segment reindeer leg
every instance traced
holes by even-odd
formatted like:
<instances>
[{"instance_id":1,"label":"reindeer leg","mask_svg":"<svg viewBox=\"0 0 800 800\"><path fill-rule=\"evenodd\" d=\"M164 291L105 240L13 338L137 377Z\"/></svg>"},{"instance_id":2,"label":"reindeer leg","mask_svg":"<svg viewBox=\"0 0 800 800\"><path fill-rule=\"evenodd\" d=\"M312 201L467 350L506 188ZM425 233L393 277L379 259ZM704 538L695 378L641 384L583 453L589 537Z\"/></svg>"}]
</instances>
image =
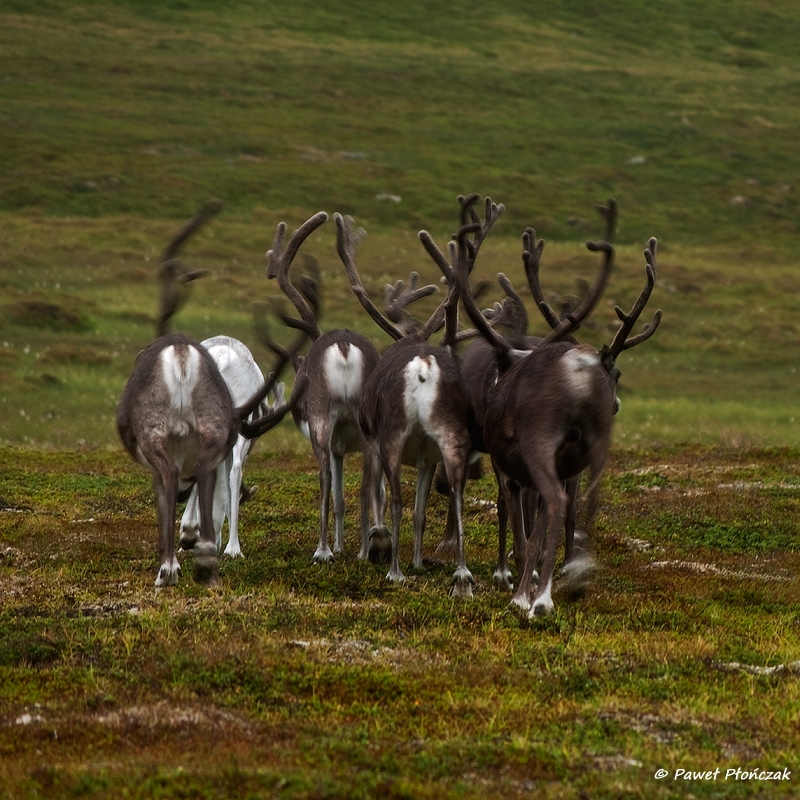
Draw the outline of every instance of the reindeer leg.
<instances>
[{"instance_id":1,"label":"reindeer leg","mask_svg":"<svg viewBox=\"0 0 800 800\"><path fill-rule=\"evenodd\" d=\"M144 440L139 442L142 463L147 465L151 470L156 500L159 529L159 570L155 583L156 587L175 585L182 570L175 556L175 516L178 492L178 470L160 440Z\"/></svg>"},{"instance_id":2,"label":"reindeer leg","mask_svg":"<svg viewBox=\"0 0 800 800\"><path fill-rule=\"evenodd\" d=\"M385 515L386 498L381 457L377 447L374 443L368 443L364 451L365 469L369 471L369 501L372 507L373 526L367 530L367 523L366 516L362 517L362 551L359 555L360 558L368 558L372 563L381 564L391 562L391 533L384 523ZM362 495L364 490L362 485Z\"/></svg>"},{"instance_id":3,"label":"reindeer leg","mask_svg":"<svg viewBox=\"0 0 800 800\"><path fill-rule=\"evenodd\" d=\"M250 444L240 436L229 457L231 460L226 489L228 494L227 498L229 533L228 543L224 551L226 555L233 558L242 556L238 532L240 500L244 461ZM217 474L217 483L226 483L225 475ZM221 546L221 524L219 542Z\"/></svg>"},{"instance_id":4,"label":"reindeer leg","mask_svg":"<svg viewBox=\"0 0 800 800\"><path fill-rule=\"evenodd\" d=\"M510 519L514 536L514 553L520 578L519 585L510 602L526 611L531 609L531 592L543 533L540 529L546 517L540 516L530 537L526 539L523 527L523 518L521 500L521 489L516 482L509 481L508 485L510 493L508 502Z\"/></svg>"},{"instance_id":5,"label":"reindeer leg","mask_svg":"<svg viewBox=\"0 0 800 800\"><path fill-rule=\"evenodd\" d=\"M500 587L507 590L513 590L513 583L511 579L511 572L508 566L507 531L508 527L508 518L507 505L501 491L499 489L496 503L498 516L498 557L497 566L493 574L493 580Z\"/></svg>"},{"instance_id":6,"label":"reindeer leg","mask_svg":"<svg viewBox=\"0 0 800 800\"><path fill-rule=\"evenodd\" d=\"M547 525L543 545L543 558L539 582L530 612L530 617L548 615L553 612L552 590L553 576L558 545L565 518L567 502L567 494L562 485L554 475L539 480L537 484L544 500L544 509L543 513L547 519Z\"/></svg>"},{"instance_id":7,"label":"reindeer leg","mask_svg":"<svg viewBox=\"0 0 800 800\"><path fill-rule=\"evenodd\" d=\"M450 488L450 503L453 513L457 539L457 567L453 576L451 592L452 596L467 597L473 596L474 579L466 564L464 541L463 512L463 497L466 480L466 459L468 452L466 448L462 451L443 451L445 467Z\"/></svg>"},{"instance_id":8,"label":"reindeer leg","mask_svg":"<svg viewBox=\"0 0 800 800\"><path fill-rule=\"evenodd\" d=\"M497 500L496 504L498 517L498 561L493 577L494 582L499 586L510 591L514 588L511 579L511 573L508 566L507 532L508 526L508 490L505 479L497 466L492 462L498 486ZM522 570L518 574L522 576Z\"/></svg>"},{"instance_id":9,"label":"reindeer leg","mask_svg":"<svg viewBox=\"0 0 800 800\"><path fill-rule=\"evenodd\" d=\"M567 506L565 520L565 551L564 562L565 568L572 560L574 556L574 547L575 531L577 511L577 494L580 477L579 475L570 479L566 482L567 500Z\"/></svg>"},{"instance_id":10,"label":"reindeer leg","mask_svg":"<svg viewBox=\"0 0 800 800\"><path fill-rule=\"evenodd\" d=\"M441 541L437 546L435 552L437 557L446 560L456 560L458 546L457 537L457 529L452 502L448 502L448 508L446 520L445 531Z\"/></svg>"},{"instance_id":11,"label":"reindeer leg","mask_svg":"<svg viewBox=\"0 0 800 800\"><path fill-rule=\"evenodd\" d=\"M414 540L414 548L413 567L420 570L423 566L422 547L422 541L426 526L426 510L436 466L436 464L418 466L415 505L413 514Z\"/></svg>"},{"instance_id":12,"label":"reindeer leg","mask_svg":"<svg viewBox=\"0 0 800 800\"><path fill-rule=\"evenodd\" d=\"M367 554L367 545L369 529L369 517L371 494L373 490L373 478L371 472L370 457L365 446L363 453L362 466L362 479L359 497L360 547L358 555L359 560L365 559Z\"/></svg>"},{"instance_id":13,"label":"reindeer leg","mask_svg":"<svg viewBox=\"0 0 800 800\"><path fill-rule=\"evenodd\" d=\"M344 547L343 543L344 527L345 504L343 478L343 466L344 456L341 454L331 453L331 471L335 529L334 550L335 555L343 552Z\"/></svg>"},{"instance_id":14,"label":"reindeer leg","mask_svg":"<svg viewBox=\"0 0 800 800\"><path fill-rule=\"evenodd\" d=\"M199 509L197 487L193 486L185 508L181 521L179 542L181 547L185 550L189 550L193 548L198 540L200 523L199 518Z\"/></svg>"},{"instance_id":15,"label":"reindeer leg","mask_svg":"<svg viewBox=\"0 0 800 800\"><path fill-rule=\"evenodd\" d=\"M386 472L391 494L391 516L392 520L391 543L391 565L387 577L390 581L398 583L403 582L405 578L400 567L399 558L399 543L402 514L401 473L400 452L398 452L397 457L393 459L391 465ZM371 546L370 553L373 551Z\"/></svg>"},{"instance_id":16,"label":"reindeer leg","mask_svg":"<svg viewBox=\"0 0 800 800\"><path fill-rule=\"evenodd\" d=\"M591 552L591 544L589 535L583 531L574 531L574 545L572 558L565 563L562 573L566 579L566 590L570 599L576 599L584 594L588 583L595 566L595 561ZM593 453L590 471L591 476L586 513L587 528L591 529L594 523L599 499L599 480L608 450L607 442L601 442ZM575 491L577 496L578 478L575 482ZM574 500L570 498L569 502L574 504Z\"/></svg>"},{"instance_id":17,"label":"reindeer leg","mask_svg":"<svg viewBox=\"0 0 800 800\"><path fill-rule=\"evenodd\" d=\"M455 560L457 557L457 533L453 507L451 502L448 502L448 508L444 535L436 548L436 557L445 560ZM447 480L444 462L439 462L436 469L435 478L435 487L438 493L445 495L449 498L450 494L450 486Z\"/></svg>"},{"instance_id":18,"label":"reindeer leg","mask_svg":"<svg viewBox=\"0 0 800 800\"><path fill-rule=\"evenodd\" d=\"M200 509L200 539L194 549L194 576L196 581L210 586L215 585L219 582L217 562L217 555L216 536L213 524L213 509L214 491L216 480L216 470L197 468L197 485Z\"/></svg>"},{"instance_id":19,"label":"reindeer leg","mask_svg":"<svg viewBox=\"0 0 800 800\"><path fill-rule=\"evenodd\" d=\"M318 546L312 558L314 563L328 563L333 561L334 555L330 548L328 540L329 514L331 487L331 454L327 444L318 444L314 438L312 444L316 453L319 465L320 499L320 536Z\"/></svg>"},{"instance_id":20,"label":"reindeer leg","mask_svg":"<svg viewBox=\"0 0 800 800\"><path fill-rule=\"evenodd\" d=\"M154 484L157 500L157 507L159 523L159 557L160 563L159 572L155 582L156 587L176 585L181 572L180 566L175 556L174 542L175 530L175 510L177 503L177 494L178 482L177 469L171 463L163 463L165 468L162 472L154 471Z\"/></svg>"},{"instance_id":21,"label":"reindeer leg","mask_svg":"<svg viewBox=\"0 0 800 800\"><path fill-rule=\"evenodd\" d=\"M215 535L216 552L219 553L222 548L222 529L225 519L228 518L230 531L230 481L233 457L231 452L224 461L217 466L215 473L215 478L213 498L213 518L212 522Z\"/></svg>"}]
</instances>

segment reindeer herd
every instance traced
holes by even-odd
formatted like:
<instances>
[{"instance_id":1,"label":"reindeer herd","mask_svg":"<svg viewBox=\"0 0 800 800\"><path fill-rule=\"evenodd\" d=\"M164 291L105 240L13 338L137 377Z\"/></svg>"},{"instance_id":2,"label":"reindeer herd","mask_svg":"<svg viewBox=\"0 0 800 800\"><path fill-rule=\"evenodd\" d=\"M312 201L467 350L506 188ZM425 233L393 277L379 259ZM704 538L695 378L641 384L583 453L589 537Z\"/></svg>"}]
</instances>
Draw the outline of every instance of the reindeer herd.
<instances>
[{"instance_id":1,"label":"reindeer herd","mask_svg":"<svg viewBox=\"0 0 800 800\"><path fill-rule=\"evenodd\" d=\"M578 329L596 306L612 274L617 208L613 200L598 208L605 223L604 240L586 244L602 258L597 277L578 302L559 313L549 304L538 277L544 244L529 227L524 233L522 257L530 295L552 329L544 338L529 336L526 307L507 276L497 275L507 298L481 312L471 278L482 244L504 208L486 198L481 219L477 194L459 198L460 226L444 252L425 230L418 234L423 247L441 271L445 297L426 321L418 321L407 311L415 301L439 291L437 286L418 287L418 274L387 288L383 313L371 299L358 273L355 250L364 233L348 218L335 213L337 249L353 291L368 315L395 341L381 355L367 337L348 329L322 330L319 325L319 276L308 256L308 273L292 280L291 267L306 238L329 219L325 211L312 216L286 240L286 226L281 222L267 257L267 272L299 315L278 314L284 325L298 332L288 349L273 338L264 307L256 309L256 331L276 358L266 379L244 343L222 335L199 342L168 330L170 320L186 299L190 283L205 273L187 270L177 256L183 245L220 207L211 203L173 236L160 265L161 303L156 339L139 354L118 406L117 429L128 452L152 473L159 521L159 569L155 586L175 585L181 572L175 550L177 502L187 500L178 535L181 547L194 553L195 580L211 585L219 581L217 561L224 519L228 518L227 556L241 556L238 534L239 505L255 493L242 482L242 470L253 442L291 413L298 428L308 437L319 466L321 531L313 562L330 562L344 547L343 460L347 453L363 453L363 473L360 497L360 559L389 564L388 580L403 582L399 550L402 515L401 472L403 465L416 468L413 568L422 568L427 499L434 484L448 495L447 527L436 554L456 561L451 593L470 597L475 581L466 564L464 533L464 491L471 464L483 453L489 455L498 485L498 561L494 581L512 593L511 602L532 616L551 613L556 558L563 530L565 546L564 572L578 582L592 560L575 532L578 487L582 474L588 473L588 518L595 514L599 479L609 452L613 417L618 410L616 360L622 352L647 340L659 326L661 311L635 335L634 328L651 295L656 281L656 239L651 237L645 250L645 285L629 312L615 309L621 323L611 343L598 350L575 339ZM296 372L291 396L287 402L279 376L290 363ZM507 529L510 524L517 581L515 592L508 563ZM462 308L474 328L461 329L458 310ZM455 348L467 339L475 339L459 354ZM331 498L333 507L333 548L330 533ZM429 340L443 330L438 344Z\"/></svg>"}]
</instances>

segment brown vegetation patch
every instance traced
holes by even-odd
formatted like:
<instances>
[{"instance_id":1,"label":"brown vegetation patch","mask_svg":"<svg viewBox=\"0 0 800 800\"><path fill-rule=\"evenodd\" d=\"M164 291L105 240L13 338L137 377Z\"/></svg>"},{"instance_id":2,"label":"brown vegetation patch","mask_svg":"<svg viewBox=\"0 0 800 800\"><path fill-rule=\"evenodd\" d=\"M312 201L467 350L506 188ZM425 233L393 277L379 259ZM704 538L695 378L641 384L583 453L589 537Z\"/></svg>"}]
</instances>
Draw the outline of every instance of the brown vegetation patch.
<instances>
[{"instance_id":1,"label":"brown vegetation patch","mask_svg":"<svg viewBox=\"0 0 800 800\"><path fill-rule=\"evenodd\" d=\"M48 348L41 354L40 361L44 363L57 364L61 363L78 364L93 366L104 366L111 363L111 355L107 352L91 346L82 346L66 344L59 344Z\"/></svg>"},{"instance_id":2,"label":"brown vegetation patch","mask_svg":"<svg viewBox=\"0 0 800 800\"><path fill-rule=\"evenodd\" d=\"M39 297L21 300L7 306L7 311L10 318L14 323L28 327L45 328L58 331L71 331L82 332L92 329L92 324L82 309L80 301L75 300L58 303Z\"/></svg>"}]
</instances>

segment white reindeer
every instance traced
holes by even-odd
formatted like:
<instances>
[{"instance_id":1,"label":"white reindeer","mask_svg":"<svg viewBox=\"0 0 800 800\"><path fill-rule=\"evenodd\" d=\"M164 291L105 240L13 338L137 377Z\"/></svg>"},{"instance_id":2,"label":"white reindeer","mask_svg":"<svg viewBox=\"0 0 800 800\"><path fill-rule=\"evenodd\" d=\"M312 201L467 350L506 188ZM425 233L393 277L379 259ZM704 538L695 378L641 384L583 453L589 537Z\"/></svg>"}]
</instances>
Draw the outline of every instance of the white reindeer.
<instances>
[{"instance_id":1,"label":"white reindeer","mask_svg":"<svg viewBox=\"0 0 800 800\"><path fill-rule=\"evenodd\" d=\"M213 506L213 521L218 552L222 544L222 529L224 521L228 518L228 541L224 552L231 558L242 556L238 527L240 503L254 495L257 487L246 488L242 486L243 468L255 441L240 434L226 459L217 466ZM215 336L200 343L210 354L229 390L234 406L243 405L264 386L264 377L249 348L239 340L228 336ZM192 549L197 541L200 527L199 495L195 486L190 495L180 524L180 544L185 549ZM284 387L283 382L275 387L275 401L272 408L277 408L285 404ZM265 398L251 418L268 413L269 407Z\"/></svg>"}]
</instances>

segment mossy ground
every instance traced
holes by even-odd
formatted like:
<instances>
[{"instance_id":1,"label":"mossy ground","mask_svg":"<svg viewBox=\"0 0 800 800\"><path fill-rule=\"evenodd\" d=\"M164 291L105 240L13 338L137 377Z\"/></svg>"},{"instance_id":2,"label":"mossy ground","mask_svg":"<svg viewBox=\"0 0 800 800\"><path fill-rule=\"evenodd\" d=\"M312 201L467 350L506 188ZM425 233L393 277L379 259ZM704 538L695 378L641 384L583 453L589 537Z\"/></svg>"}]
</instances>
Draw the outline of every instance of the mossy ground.
<instances>
[{"instance_id":1,"label":"mossy ground","mask_svg":"<svg viewBox=\"0 0 800 800\"><path fill-rule=\"evenodd\" d=\"M118 452L63 453L0 449L0 496L11 509L0 512L0 746L4 797L376 797L652 797L792 796L793 784L726 781L683 783L672 779L675 769L795 768L798 749L800 630L796 520L800 481L797 450L676 448L651 451L619 450L608 465L594 545L599 567L585 595L577 600L556 589L557 614L532 622L508 609L509 594L492 586L496 541L492 479L470 482L467 493L467 554L478 587L472 600L454 599L447 594L453 567L434 558L445 515L444 498L435 497L429 513L425 569L390 587L383 568L357 561L355 511L358 475L349 464L346 551L331 567L310 564L317 534L317 474L309 457L256 450L246 472L260 492L242 509L241 532L245 559L221 561L222 586L211 591L192 583L190 554L183 554L184 574L177 588L155 591L156 529L148 477ZM411 556L410 518L402 541L404 565ZM403 487L409 509L413 490L410 472ZM666 781L653 778L659 768L671 771Z\"/></svg>"}]
</instances>

